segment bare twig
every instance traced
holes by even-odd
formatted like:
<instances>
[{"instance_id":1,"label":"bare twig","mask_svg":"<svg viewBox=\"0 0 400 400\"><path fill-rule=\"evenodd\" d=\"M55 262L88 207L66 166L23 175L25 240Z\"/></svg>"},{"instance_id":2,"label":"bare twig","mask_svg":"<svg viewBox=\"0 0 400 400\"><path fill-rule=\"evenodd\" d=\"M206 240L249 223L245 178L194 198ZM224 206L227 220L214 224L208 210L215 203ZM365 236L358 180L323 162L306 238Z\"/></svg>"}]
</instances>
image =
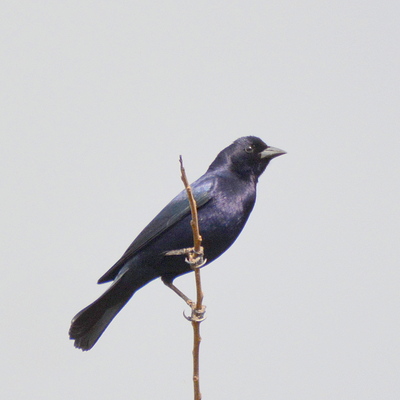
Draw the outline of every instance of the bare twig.
<instances>
[{"instance_id":1,"label":"bare twig","mask_svg":"<svg viewBox=\"0 0 400 400\"><path fill-rule=\"evenodd\" d=\"M199 352L201 339L200 332L200 324L204 319L205 306L202 305L203 298L203 294L201 286L200 268L205 262L203 258L203 248L201 247L202 239L200 234L197 211L197 206L189 183L184 169L182 157L180 157L181 178L185 186L187 192L191 210L192 217L191 224L193 235L194 246L193 251L189 252L188 258L190 264L194 270L196 283L196 294L197 292L196 303L192 311L192 315L189 319L191 320L194 334L193 351L193 370L194 398L196 400L201 400L199 373Z\"/></svg>"}]
</instances>

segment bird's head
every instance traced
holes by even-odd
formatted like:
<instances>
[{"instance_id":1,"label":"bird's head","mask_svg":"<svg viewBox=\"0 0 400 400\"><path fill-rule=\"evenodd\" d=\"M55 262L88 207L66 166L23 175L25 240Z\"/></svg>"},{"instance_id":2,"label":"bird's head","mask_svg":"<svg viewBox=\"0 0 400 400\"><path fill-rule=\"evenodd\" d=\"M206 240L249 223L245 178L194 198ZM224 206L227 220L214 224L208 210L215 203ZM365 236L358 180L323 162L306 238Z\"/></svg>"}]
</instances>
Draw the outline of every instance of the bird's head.
<instances>
[{"instance_id":1,"label":"bird's head","mask_svg":"<svg viewBox=\"0 0 400 400\"><path fill-rule=\"evenodd\" d=\"M248 136L246 137L242 137L233 142L232 144L220 152L210 167L211 170L220 169L229 169L245 179L255 179L257 182L258 177L263 173L271 159L287 153L283 150L269 146L259 138L254 136Z\"/></svg>"}]
</instances>

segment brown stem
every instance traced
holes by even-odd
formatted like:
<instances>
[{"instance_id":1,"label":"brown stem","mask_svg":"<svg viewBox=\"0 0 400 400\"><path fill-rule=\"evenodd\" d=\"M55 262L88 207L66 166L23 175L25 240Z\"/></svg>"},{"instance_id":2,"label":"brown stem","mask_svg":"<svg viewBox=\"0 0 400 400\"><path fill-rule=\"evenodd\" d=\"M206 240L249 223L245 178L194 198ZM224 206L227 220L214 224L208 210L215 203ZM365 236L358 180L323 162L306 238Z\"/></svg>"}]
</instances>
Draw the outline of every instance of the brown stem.
<instances>
[{"instance_id":1,"label":"brown stem","mask_svg":"<svg viewBox=\"0 0 400 400\"><path fill-rule=\"evenodd\" d=\"M196 202L193 195L192 190L187 178L185 170L183 164L182 156L181 155L179 161L180 159L181 178L183 182L188 195L191 211L192 216L191 225L193 233L194 248L196 252L201 252L201 245L202 239L200 235Z\"/></svg>"},{"instance_id":2,"label":"brown stem","mask_svg":"<svg viewBox=\"0 0 400 400\"><path fill-rule=\"evenodd\" d=\"M185 186L188 196L192 216L191 225L193 233L194 249L194 256L202 255L202 246L201 248L202 239L200 234L197 211L197 206L189 183L183 165L182 157L180 157L181 178ZM201 400L199 369L199 353L201 340L200 331L200 325L201 319L192 318L192 324L194 336L193 349L193 373L194 395L194 400ZM195 268L194 271L195 275L197 299L194 309L194 313L198 312L204 314L204 308L202 304L203 298L203 294L201 286L200 268Z\"/></svg>"}]
</instances>

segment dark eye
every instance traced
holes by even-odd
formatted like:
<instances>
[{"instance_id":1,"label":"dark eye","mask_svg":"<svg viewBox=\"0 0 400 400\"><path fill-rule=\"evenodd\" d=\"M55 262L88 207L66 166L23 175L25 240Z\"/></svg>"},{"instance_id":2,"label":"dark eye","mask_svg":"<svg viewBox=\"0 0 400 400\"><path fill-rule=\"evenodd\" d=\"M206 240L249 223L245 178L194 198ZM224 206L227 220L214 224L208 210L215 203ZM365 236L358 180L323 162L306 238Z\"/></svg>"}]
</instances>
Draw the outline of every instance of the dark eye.
<instances>
[{"instance_id":1,"label":"dark eye","mask_svg":"<svg viewBox=\"0 0 400 400\"><path fill-rule=\"evenodd\" d=\"M250 145L246 147L245 150L247 153L252 153L254 150L254 145Z\"/></svg>"}]
</instances>

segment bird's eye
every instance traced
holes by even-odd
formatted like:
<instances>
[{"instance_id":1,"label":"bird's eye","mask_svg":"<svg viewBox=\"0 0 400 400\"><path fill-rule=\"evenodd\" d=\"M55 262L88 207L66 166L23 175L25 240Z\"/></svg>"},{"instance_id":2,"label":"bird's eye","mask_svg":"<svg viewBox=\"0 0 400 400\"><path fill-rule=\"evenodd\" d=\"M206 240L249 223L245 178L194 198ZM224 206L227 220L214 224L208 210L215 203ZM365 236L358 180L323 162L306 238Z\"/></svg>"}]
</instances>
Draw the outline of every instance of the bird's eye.
<instances>
[{"instance_id":1,"label":"bird's eye","mask_svg":"<svg viewBox=\"0 0 400 400\"><path fill-rule=\"evenodd\" d=\"M245 150L247 153L252 153L254 150L254 145L250 145L246 147Z\"/></svg>"}]
</instances>

